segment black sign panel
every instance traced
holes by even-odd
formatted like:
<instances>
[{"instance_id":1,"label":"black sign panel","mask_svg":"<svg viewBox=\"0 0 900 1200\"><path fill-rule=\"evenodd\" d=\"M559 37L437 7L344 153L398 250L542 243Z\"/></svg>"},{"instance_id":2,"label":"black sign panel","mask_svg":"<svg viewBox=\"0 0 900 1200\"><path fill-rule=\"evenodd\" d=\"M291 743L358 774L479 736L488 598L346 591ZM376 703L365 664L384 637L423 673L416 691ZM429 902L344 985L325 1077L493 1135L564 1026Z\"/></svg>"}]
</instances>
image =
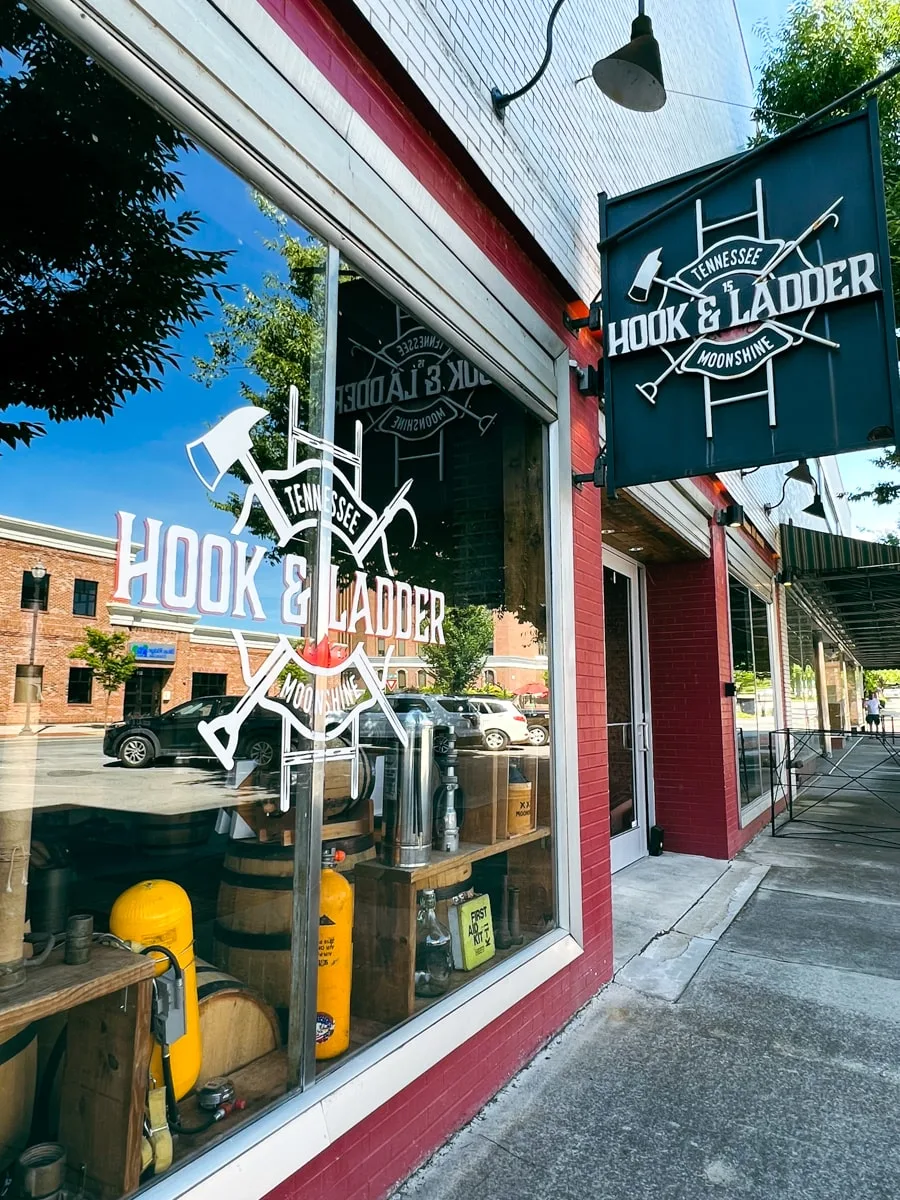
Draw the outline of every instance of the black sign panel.
<instances>
[{"instance_id":1,"label":"black sign panel","mask_svg":"<svg viewBox=\"0 0 900 1200\"><path fill-rule=\"evenodd\" d=\"M865 112L830 123L741 166L725 179L616 241L615 234L717 170L721 164L616 199L600 198L604 333L604 372L609 486L625 486L894 444L900 385L875 102Z\"/></svg>"}]
</instances>

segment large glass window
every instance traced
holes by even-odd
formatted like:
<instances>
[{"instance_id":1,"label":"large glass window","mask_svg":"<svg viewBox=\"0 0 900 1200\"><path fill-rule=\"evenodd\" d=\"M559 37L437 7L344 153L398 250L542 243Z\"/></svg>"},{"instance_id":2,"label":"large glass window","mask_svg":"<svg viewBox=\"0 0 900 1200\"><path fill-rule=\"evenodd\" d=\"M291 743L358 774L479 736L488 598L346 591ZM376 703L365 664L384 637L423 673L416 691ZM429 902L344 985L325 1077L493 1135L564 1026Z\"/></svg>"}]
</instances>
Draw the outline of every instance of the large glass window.
<instances>
[{"instance_id":1,"label":"large glass window","mask_svg":"<svg viewBox=\"0 0 900 1200\"><path fill-rule=\"evenodd\" d=\"M743 807L770 789L770 760L769 735L775 728L776 702L773 678L770 632L770 605L742 584L732 579L729 587L733 673L735 688L735 720L740 802Z\"/></svg>"},{"instance_id":2,"label":"large glass window","mask_svg":"<svg viewBox=\"0 0 900 1200\"><path fill-rule=\"evenodd\" d=\"M33 544L0 540L0 555L17 587L2 615L9 649L0 723L21 724L26 701L30 730L77 721L99 736L0 740L0 1106L0 1173L32 1142L60 1141L88 1196L124 1196L190 1156L405 1022L415 1020L555 927L550 738L533 745L515 695L548 674L545 426L442 338L28 11L15 5L2 55L0 107L12 138L3 306L5 424L0 509L33 522ZM510 666L492 666L492 700L480 711L473 703L499 630ZM46 612L50 571L74 602ZM237 1107L204 1083L230 1079ZM70 916L81 921L68 951L62 946ZM47 563L40 587L28 572ZM14 1075L3 1049L16 1045Z\"/></svg>"},{"instance_id":3,"label":"large glass window","mask_svg":"<svg viewBox=\"0 0 900 1200\"><path fill-rule=\"evenodd\" d=\"M815 729L821 726L816 680L814 626L809 614L789 593L785 598L786 615L788 635L787 646L789 662L789 703L790 707L789 724L792 729Z\"/></svg>"}]
</instances>

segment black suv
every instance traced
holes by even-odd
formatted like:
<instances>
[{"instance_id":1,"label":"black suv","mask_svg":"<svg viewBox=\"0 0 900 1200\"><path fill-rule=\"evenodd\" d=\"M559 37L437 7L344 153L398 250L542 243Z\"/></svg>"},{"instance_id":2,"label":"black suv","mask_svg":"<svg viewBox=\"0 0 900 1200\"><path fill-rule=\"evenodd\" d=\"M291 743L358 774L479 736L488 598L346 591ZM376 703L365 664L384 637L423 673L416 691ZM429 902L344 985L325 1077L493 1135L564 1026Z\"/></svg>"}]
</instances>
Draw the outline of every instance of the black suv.
<instances>
[{"instance_id":1,"label":"black suv","mask_svg":"<svg viewBox=\"0 0 900 1200\"><path fill-rule=\"evenodd\" d=\"M110 726L106 731L103 742L103 754L111 758L118 758L125 768L140 768L148 766L158 759L181 757L214 757L210 748L198 731L199 721L209 720L228 712L237 704L239 697L218 696L193 699L155 716L136 717ZM269 766L275 757L280 743L280 723L277 716L263 709L258 708L244 721L238 753L240 757L255 758L262 768Z\"/></svg>"}]
</instances>

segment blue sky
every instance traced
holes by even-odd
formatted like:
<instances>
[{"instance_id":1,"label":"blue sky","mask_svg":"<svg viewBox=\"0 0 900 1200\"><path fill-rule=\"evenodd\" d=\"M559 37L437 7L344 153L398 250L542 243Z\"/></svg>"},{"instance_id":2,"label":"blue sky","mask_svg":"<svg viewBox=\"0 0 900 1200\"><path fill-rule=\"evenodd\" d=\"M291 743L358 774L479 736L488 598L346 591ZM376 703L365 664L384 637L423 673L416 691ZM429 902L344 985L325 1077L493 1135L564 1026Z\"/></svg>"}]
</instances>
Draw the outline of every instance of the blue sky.
<instances>
[{"instance_id":1,"label":"blue sky","mask_svg":"<svg viewBox=\"0 0 900 1200\"><path fill-rule=\"evenodd\" d=\"M790 0L736 0L752 69L755 73L764 54L765 47L761 31L757 27L761 24L767 24L774 34L790 9ZM850 510L856 536L876 538L889 531L896 531L900 517L900 505L877 506L868 501L851 503ZM869 452L840 455L839 464L844 483L848 492L869 487L878 480L891 477L873 465L877 455ZM895 472L892 478L900 480Z\"/></svg>"}]
</instances>

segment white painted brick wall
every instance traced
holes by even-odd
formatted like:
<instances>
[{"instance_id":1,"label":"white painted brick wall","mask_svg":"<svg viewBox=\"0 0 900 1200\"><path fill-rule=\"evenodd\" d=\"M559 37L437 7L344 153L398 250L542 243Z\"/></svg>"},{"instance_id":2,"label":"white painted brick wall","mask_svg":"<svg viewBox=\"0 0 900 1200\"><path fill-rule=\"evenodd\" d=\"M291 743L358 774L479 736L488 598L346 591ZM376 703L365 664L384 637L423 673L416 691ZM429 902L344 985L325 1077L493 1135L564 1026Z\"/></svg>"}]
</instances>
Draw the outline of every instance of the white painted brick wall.
<instances>
[{"instance_id":1,"label":"white painted brick wall","mask_svg":"<svg viewBox=\"0 0 900 1200\"><path fill-rule=\"evenodd\" d=\"M590 81L574 84L596 61L628 41L637 0L566 0L555 25L553 58L547 71L534 90L508 108L504 122L497 121L490 102L491 85L510 92L522 85L540 63L551 0L356 0L357 6L582 298L590 299L599 287L597 192L618 194L716 159L743 147L752 129L747 110L671 95L660 114L632 114L608 101ZM661 47L667 88L749 104L753 101L749 69L733 0L648 0L648 11Z\"/></svg>"}]
</instances>

